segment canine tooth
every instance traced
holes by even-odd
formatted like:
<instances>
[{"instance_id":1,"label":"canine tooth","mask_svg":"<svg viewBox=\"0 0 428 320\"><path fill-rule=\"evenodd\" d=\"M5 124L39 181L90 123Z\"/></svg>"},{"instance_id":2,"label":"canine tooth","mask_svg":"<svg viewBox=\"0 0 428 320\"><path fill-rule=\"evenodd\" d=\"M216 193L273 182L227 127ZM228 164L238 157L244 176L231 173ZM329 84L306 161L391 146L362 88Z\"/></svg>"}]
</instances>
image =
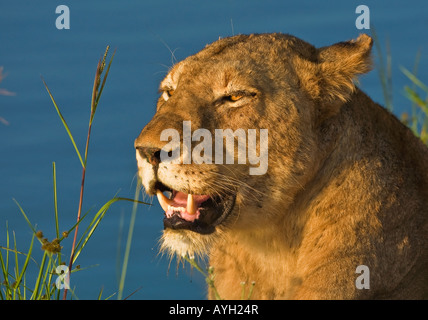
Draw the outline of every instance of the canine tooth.
<instances>
[{"instance_id":1,"label":"canine tooth","mask_svg":"<svg viewBox=\"0 0 428 320\"><path fill-rule=\"evenodd\" d=\"M196 205L192 194L188 194L187 202L187 206L186 208L187 212L191 215L194 215L196 212Z\"/></svg>"},{"instance_id":2,"label":"canine tooth","mask_svg":"<svg viewBox=\"0 0 428 320\"><path fill-rule=\"evenodd\" d=\"M165 196L160 190L157 190L157 197L160 204L162 208L165 212L169 210L170 206L170 205L172 201Z\"/></svg>"}]
</instances>

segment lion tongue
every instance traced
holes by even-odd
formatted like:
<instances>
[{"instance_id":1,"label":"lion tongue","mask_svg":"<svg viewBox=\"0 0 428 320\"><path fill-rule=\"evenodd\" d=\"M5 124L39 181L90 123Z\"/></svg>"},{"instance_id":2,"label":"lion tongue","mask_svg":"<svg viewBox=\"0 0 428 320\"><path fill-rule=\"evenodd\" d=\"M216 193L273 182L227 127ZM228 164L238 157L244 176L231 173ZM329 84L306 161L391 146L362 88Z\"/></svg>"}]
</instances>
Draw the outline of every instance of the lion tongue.
<instances>
[{"instance_id":1,"label":"lion tongue","mask_svg":"<svg viewBox=\"0 0 428 320\"><path fill-rule=\"evenodd\" d=\"M168 218L173 216L175 211L179 211L179 214L181 218L187 221L193 221L199 217L199 206L204 202L209 199L209 195L198 195L186 194L182 192L177 192L173 199L169 199L159 190L157 190L157 198L165 213Z\"/></svg>"}]
</instances>

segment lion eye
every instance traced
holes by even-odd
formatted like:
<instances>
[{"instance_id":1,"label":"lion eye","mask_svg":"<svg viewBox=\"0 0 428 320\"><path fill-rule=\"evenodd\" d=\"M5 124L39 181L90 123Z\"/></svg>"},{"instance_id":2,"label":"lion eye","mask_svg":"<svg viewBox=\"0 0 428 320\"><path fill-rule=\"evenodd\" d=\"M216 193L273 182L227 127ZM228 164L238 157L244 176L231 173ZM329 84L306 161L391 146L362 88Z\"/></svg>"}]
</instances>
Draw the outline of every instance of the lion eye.
<instances>
[{"instance_id":1,"label":"lion eye","mask_svg":"<svg viewBox=\"0 0 428 320\"><path fill-rule=\"evenodd\" d=\"M235 102L243 98L245 96L241 94L234 94L236 95L231 95L227 97L229 101L234 102Z\"/></svg>"},{"instance_id":2,"label":"lion eye","mask_svg":"<svg viewBox=\"0 0 428 320\"><path fill-rule=\"evenodd\" d=\"M169 90L164 90L162 94L163 99L166 101L168 101L169 98L173 95L175 90L173 89L167 89Z\"/></svg>"}]
</instances>

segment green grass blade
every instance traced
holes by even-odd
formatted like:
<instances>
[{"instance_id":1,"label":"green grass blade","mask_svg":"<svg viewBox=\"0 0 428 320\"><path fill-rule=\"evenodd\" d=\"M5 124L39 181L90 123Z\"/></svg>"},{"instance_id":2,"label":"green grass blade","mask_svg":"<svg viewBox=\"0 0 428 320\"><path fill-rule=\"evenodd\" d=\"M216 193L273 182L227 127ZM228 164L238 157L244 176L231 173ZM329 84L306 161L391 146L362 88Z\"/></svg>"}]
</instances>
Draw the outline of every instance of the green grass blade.
<instances>
[{"instance_id":1,"label":"green grass blade","mask_svg":"<svg viewBox=\"0 0 428 320\"><path fill-rule=\"evenodd\" d=\"M37 277L35 285L31 299L36 300L39 295L39 289L41 285L43 274L44 269L46 260L47 253L45 250L42 260L42 262L39 269L38 277Z\"/></svg>"},{"instance_id":2,"label":"green grass blade","mask_svg":"<svg viewBox=\"0 0 428 320\"><path fill-rule=\"evenodd\" d=\"M5 297L3 298L7 299L12 297L12 293L10 288L9 279L9 274L8 270L9 266L9 235L8 224L6 224L6 248L0 247L0 249L1 249L6 249L6 262L4 259L2 253L1 255L1 250L0 250L0 262L4 280L3 278L5 289Z\"/></svg>"},{"instance_id":3,"label":"green grass blade","mask_svg":"<svg viewBox=\"0 0 428 320\"><path fill-rule=\"evenodd\" d=\"M116 279L118 286L120 282L121 272L121 244L123 236L124 226L124 212L121 212L119 223L118 234L117 241L116 260Z\"/></svg>"},{"instance_id":4,"label":"green grass blade","mask_svg":"<svg viewBox=\"0 0 428 320\"><path fill-rule=\"evenodd\" d=\"M10 240L9 233L8 224L7 222L7 227L6 242L6 246L9 250L10 246ZM9 251L7 251L6 256L6 270L9 270Z\"/></svg>"},{"instance_id":5,"label":"green grass blade","mask_svg":"<svg viewBox=\"0 0 428 320\"><path fill-rule=\"evenodd\" d=\"M58 207L57 200L57 192L56 173L56 166L55 162L52 163L53 173L53 187L54 205L55 223L56 230L56 234L57 238L60 238L59 229Z\"/></svg>"},{"instance_id":6,"label":"green grass blade","mask_svg":"<svg viewBox=\"0 0 428 320\"><path fill-rule=\"evenodd\" d=\"M20 205L17 201L17 200L13 198L13 201L16 203L25 219L27 222L27 223L30 227L34 234L36 233L36 230L35 229L29 220L27 216L24 211Z\"/></svg>"},{"instance_id":7,"label":"green grass blade","mask_svg":"<svg viewBox=\"0 0 428 320\"><path fill-rule=\"evenodd\" d=\"M413 83L424 91L428 93L428 86L427 86L421 81L413 74L405 68L401 66L400 65L400 69Z\"/></svg>"},{"instance_id":8,"label":"green grass blade","mask_svg":"<svg viewBox=\"0 0 428 320\"><path fill-rule=\"evenodd\" d=\"M115 294L116 296L116 293L112 293L112 294L104 299L104 300L108 300L114 296Z\"/></svg>"},{"instance_id":9,"label":"green grass blade","mask_svg":"<svg viewBox=\"0 0 428 320\"><path fill-rule=\"evenodd\" d=\"M49 260L48 259L48 264L45 270L42 282L42 289L41 289L37 299L41 299L45 296L45 298L48 298L48 294L50 290L49 285L50 287L50 280L47 280L52 278L52 272L50 272L53 263L52 260L52 254L48 254ZM43 293L43 287L44 289L45 294L44 296Z\"/></svg>"},{"instance_id":10,"label":"green grass blade","mask_svg":"<svg viewBox=\"0 0 428 320\"><path fill-rule=\"evenodd\" d=\"M74 264L81 252L91 237L100 222L104 216L107 210L108 209L104 209L104 205L97 213L87 228L78 242L76 246L72 263Z\"/></svg>"},{"instance_id":11,"label":"green grass blade","mask_svg":"<svg viewBox=\"0 0 428 320\"><path fill-rule=\"evenodd\" d=\"M407 96L409 100L410 100L414 103L419 107L420 107L423 112L428 116L428 103L423 100L418 94L418 93L413 90L407 86L404 89Z\"/></svg>"},{"instance_id":12,"label":"green grass blade","mask_svg":"<svg viewBox=\"0 0 428 320\"><path fill-rule=\"evenodd\" d=\"M250 287L249 293L247 297L247 300L250 300L252 296L255 285L256 284L255 281L252 281Z\"/></svg>"},{"instance_id":13,"label":"green grass blade","mask_svg":"<svg viewBox=\"0 0 428 320\"><path fill-rule=\"evenodd\" d=\"M2 249L6 251L15 252L15 250L13 249L1 246L0 245L0 249ZM27 254L21 251L17 251L18 253L19 254L25 256L27 256ZM31 259L37 266L37 261L32 257L30 257L30 261Z\"/></svg>"},{"instance_id":14,"label":"green grass blade","mask_svg":"<svg viewBox=\"0 0 428 320\"><path fill-rule=\"evenodd\" d=\"M7 289L6 285L7 281L6 283L7 275L6 268L3 257L1 250L2 249L0 246L0 265L3 276L3 281L0 282L0 300L5 300L5 298L2 293L1 286L4 285ZM4 281L4 284L3 282Z\"/></svg>"},{"instance_id":15,"label":"green grass blade","mask_svg":"<svg viewBox=\"0 0 428 320\"><path fill-rule=\"evenodd\" d=\"M418 129L418 121L417 110L417 106L413 101L411 107L412 115L410 127L413 132L416 136L419 136ZM412 73L413 73L413 75L417 76L417 73L420 60L421 52L422 51L418 50L415 60ZM413 82L412 86L412 90L416 92L417 87Z\"/></svg>"},{"instance_id":16,"label":"green grass blade","mask_svg":"<svg viewBox=\"0 0 428 320\"><path fill-rule=\"evenodd\" d=\"M103 291L103 289L102 287L98 296L97 300L101 300Z\"/></svg>"},{"instance_id":17,"label":"green grass blade","mask_svg":"<svg viewBox=\"0 0 428 320\"><path fill-rule=\"evenodd\" d=\"M19 266L18 255L16 237L14 230L13 232L14 249L15 263L15 281L13 285L13 293L14 291L13 297L14 301L16 299L17 287L17 282L16 280L19 276Z\"/></svg>"},{"instance_id":18,"label":"green grass blade","mask_svg":"<svg viewBox=\"0 0 428 320\"><path fill-rule=\"evenodd\" d=\"M4 298L1 288L1 282L0 285L0 300L5 300L5 296ZM0 253L1 255L1 251Z\"/></svg>"},{"instance_id":19,"label":"green grass blade","mask_svg":"<svg viewBox=\"0 0 428 320\"><path fill-rule=\"evenodd\" d=\"M69 234L79 225L90 212L92 210L88 210L79 220L80 221L78 221L66 232ZM61 242L64 238L64 236L59 239Z\"/></svg>"},{"instance_id":20,"label":"green grass blade","mask_svg":"<svg viewBox=\"0 0 428 320\"><path fill-rule=\"evenodd\" d=\"M122 300L123 293L128 263L130 250L132 239L133 232L135 224L136 214L137 210L137 206L141 184L140 179L136 187L135 195L134 197L137 202L134 202L129 228L127 241L125 249L124 259L122 269L119 285L118 296L118 300Z\"/></svg>"},{"instance_id":21,"label":"green grass blade","mask_svg":"<svg viewBox=\"0 0 428 320\"><path fill-rule=\"evenodd\" d=\"M103 205L94 217L89 225L87 229L76 246L75 254L73 259L73 263L75 262L80 253L83 249L91 237L97 227L105 215L110 206L114 203L118 201L125 201L136 202L144 204L149 204L147 203L127 198L117 197L113 197L115 198L110 199L107 203Z\"/></svg>"},{"instance_id":22,"label":"green grass blade","mask_svg":"<svg viewBox=\"0 0 428 320\"><path fill-rule=\"evenodd\" d=\"M35 235L34 232L32 238L28 252L26 256L26 260L25 260L24 264L20 273L17 277L16 282L16 288L19 288L19 286L21 283L27 269L28 264L30 260L33 248L33 247ZM24 287L24 293L25 291L25 285Z\"/></svg>"},{"instance_id":23,"label":"green grass blade","mask_svg":"<svg viewBox=\"0 0 428 320\"><path fill-rule=\"evenodd\" d=\"M215 276L213 268L211 267L208 268L207 272L202 269L193 257L189 257L186 255L182 257L193 267L202 274L205 278L205 280L209 287L213 290L216 300L222 300L215 286L214 282Z\"/></svg>"},{"instance_id":24,"label":"green grass blade","mask_svg":"<svg viewBox=\"0 0 428 320\"><path fill-rule=\"evenodd\" d=\"M23 296L23 300L26 300L26 294L27 290L26 285L26 271L23 276L23 289L24 287L23 293L24 291Z\"/></svg>"},{"instance_id":25,"label":"green grass blade","mask_svg":"<svg viewBox=\"0 0 428 320\"><path fill-rule=\"evenodd\" d=\"M59 108L55 100L48 87L43 78L42 79L42 80L49 95L60 118L66 130L73 145L81 163L82 167L85 168L85 165L80 153L69 128L65 120L65 119L61 113Z\"/></svg>"}]
</instances>

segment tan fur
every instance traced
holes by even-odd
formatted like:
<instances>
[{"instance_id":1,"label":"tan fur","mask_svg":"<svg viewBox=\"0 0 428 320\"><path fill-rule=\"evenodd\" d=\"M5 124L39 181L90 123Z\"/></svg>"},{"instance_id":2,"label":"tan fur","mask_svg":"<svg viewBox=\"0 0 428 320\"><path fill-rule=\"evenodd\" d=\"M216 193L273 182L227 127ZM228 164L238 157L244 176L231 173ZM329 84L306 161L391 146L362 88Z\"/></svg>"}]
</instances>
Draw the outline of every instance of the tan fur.
<instances>
[{"instance_id":1,"label":"tan fur","mask_svg":"<svg viewBox=\"0 0 428 320\"><path fill-rule=\"evenodd\" d=\"M192 130L205 127L213 132L215 128L247 129L264 128L269 129L269 164L267 173L259 176L247 174L249 165L175 165L160 163L157 169L139 156L139 170L147 194L155 194L154 183L156 179L177 190L197 194L223 194L237 192L236 204L231 216L210 235L203 235L187 230L178 232L168 229L164 232L163 247L176 254L208 254L210 263L214 267L216 288L221 298L238 299L242 296L240 282L255 283L252 299L417 299L427 297L427 266L428 150L400 121L368 97L353 84L357 76L370 70L371 38L362 34L358 39L318 49L296 37L280 34L242 35L219 40L174 66L161 85L161 91L174 90L173 95L159 98L156 115L142 131L136 142L136 147L162 147L167 143L159 141L160 133L165 128L182 129L182 120L192 120ZM356 267L364 264L370 269L370 289L357 289L355 283L357 276ZM244 91L253 93L236 104L218 103L219 99L237 91Z\"/></svg>"}]
</instances>

